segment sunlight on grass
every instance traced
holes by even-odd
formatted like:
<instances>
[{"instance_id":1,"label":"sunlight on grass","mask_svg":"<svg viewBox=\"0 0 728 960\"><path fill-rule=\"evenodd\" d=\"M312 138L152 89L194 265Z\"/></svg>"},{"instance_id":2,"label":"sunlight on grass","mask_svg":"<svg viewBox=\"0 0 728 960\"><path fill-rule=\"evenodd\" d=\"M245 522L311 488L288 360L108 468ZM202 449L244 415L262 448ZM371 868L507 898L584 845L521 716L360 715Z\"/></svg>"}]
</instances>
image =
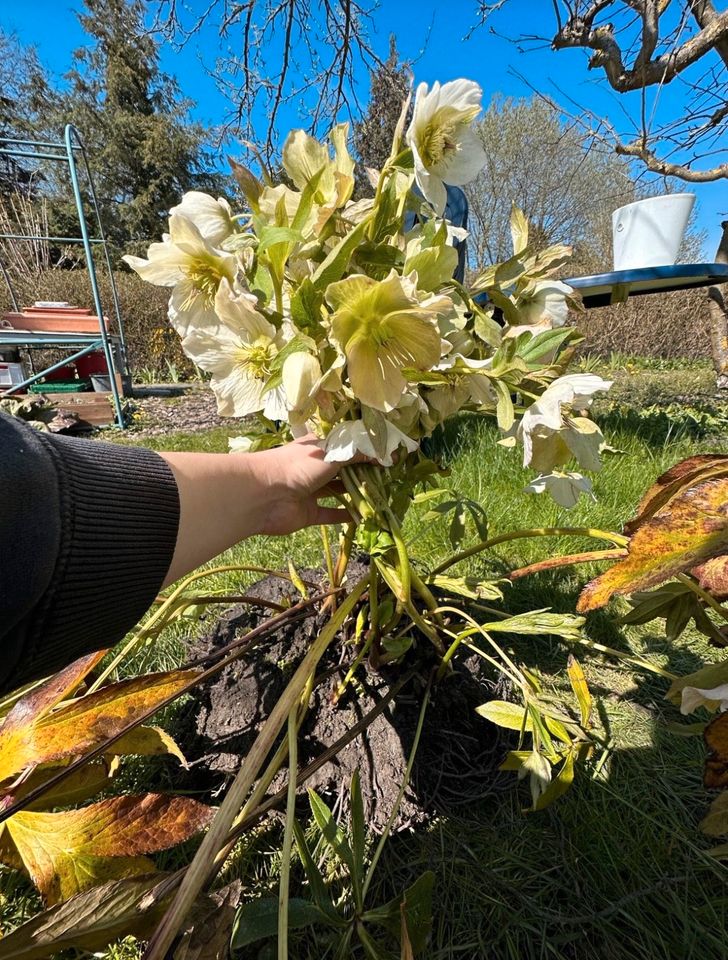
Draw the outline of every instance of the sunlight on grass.
<instances>
[{"instance_id":1,"label":"sunlight on grass","mask_svg":"<svg viewBox=\"0 0 728 960\"><path fill-rule=\"evenodd\" d=\"M428 830L393 838L371 892L373 902L396 894L426 868L437 873L433 939L423 957L435 960L466 958L655 960L709 960L725 956L725 867L704 853L710 843L696 828L710 798L701 785L702 740L670 734L664 723L679 717L664 698L667 680L575 645L575 652L601 705L595 722L612 747L597 777L581 769L571 792L546 812L524 815L515 779L489 799L474 802L466 815L435 818ZM613 449L595 483L596 502L585 500L569 513L547 499L520 493L530 478L513 452L497 445L497 429L477 418L464 415L433 442L452 472L443 485L484 505L491 535L518 528L573 525L619 531L646 489L661 472L681 458L722 446L712 440L647 425L636 433L628 421L606 416L604 428ZM667 643L657 623L637 628L621 628L614 618L627 604L617 600L606 614L600 611L589 617L585 633L590 639L645 658L671 672L686 673L719 656L696 633L688 631L675 648ZM572 612L580 587L602 567L593 565L530 577L505 586L505 609L514 612L540 607ZM254 538L225 553L214 565L236 563L284 569L292 558L299 570L321 565L319 531L309 530L284 539ZM491 577L558 553L602 546L584 538L514 540L463 562L457 571ZM554 638L532 638L530 646L518 645L518 655L534 670L537 664L546 688L569 696L564 673L568 648ZM423 521L424 508L405 527L412 554L425 569L450 554L446 521ZM184 641L214 621L217 612L211 607L201 625L196 619L171 628L160 645L133 657L124 670L170 665L184 655ZM181 433L144 442L131 435L118 439L159 449L225 451L234 428L219 428L199 434ZM240 860L256 888L275 887L275 862L268 843L251 843ZM240 592L256 575L222 574L206 587ZM300 957L328 957L327 948L300 943ZM135 764L134 780L149 780L149 766Z\"/></svg>"}]
</instances>

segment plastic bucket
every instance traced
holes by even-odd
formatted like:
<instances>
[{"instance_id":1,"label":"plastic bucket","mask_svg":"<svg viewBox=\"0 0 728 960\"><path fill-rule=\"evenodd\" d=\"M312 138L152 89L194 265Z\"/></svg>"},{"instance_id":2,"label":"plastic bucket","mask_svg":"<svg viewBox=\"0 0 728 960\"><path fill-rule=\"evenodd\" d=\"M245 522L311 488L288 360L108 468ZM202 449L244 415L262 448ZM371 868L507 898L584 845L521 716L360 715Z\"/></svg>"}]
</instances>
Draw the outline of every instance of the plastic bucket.
<instances>
[{"instance_id":1,"label":"plastic bucket","mask_svg":"<svg viewBox=\"0 0 728 960\"><path fill-rule=\"evenodd\" d=\"M44 377L45 382L68 381L75 379L77 368L72 362L71 364L67 364L53 371L47 372Z\"/></svg>"},{"instance_id":2,"label":"plastic bucket","mask_svg":"<svg viewBox=\"0 0 728 960\"><path fill-rule=\"evenodd\" d=\"M103 351L95 351L80 357L76 361L76 367L80 377L87 378L97 375L108 375L108 366Z\"/></svg>"},{"instance_id":3,"label":"plastic bucket","mask_svg":"<svg viewBox=\"0 0 728 960\"><path fill-rule=\"evenodd\" d=\"M695 193L677 193L655 197L632 203L615 210L612 216L613 234L614 270L624 270L655 266L671 265L675 263L695 200Z\"/></svg>"}]
</instances>

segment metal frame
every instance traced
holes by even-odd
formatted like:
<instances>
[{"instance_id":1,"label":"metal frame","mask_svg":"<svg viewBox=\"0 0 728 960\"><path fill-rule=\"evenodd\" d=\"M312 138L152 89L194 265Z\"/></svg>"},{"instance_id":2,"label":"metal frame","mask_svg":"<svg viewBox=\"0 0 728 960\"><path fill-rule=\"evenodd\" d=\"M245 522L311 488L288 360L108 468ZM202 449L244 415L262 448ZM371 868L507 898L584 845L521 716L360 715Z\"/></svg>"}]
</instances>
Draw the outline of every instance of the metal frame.
<instances>
[{"instance_id":1,"label":"metal frame","mask_svg":"<svg viewBox=\"0 0 728 960\"><path fill-rule=\"evenodd\" d=\"M99 349L103 350L110 376L110 384L117 424L121 429L125 428L124 413L116 377L117 372L128 374L125 337L113 272L85 147L76 126L69 124L65 126L63 142L38 141L9 138L1 141L0 155L36 160L63 162L68 164L80 231L80 237L63 237L16 234L0 234L0 239L82 243L97 317L99 322L99 334L65 334L59 333L37 334L0 328L0 346L14 345L27 349L49 347L76 349L71 356L50 366L0 393L0 398L19 392L45 375L72 361ZM117 335L110 335L107 329L99 289L92 245L100 245L109 275ZM98 237L89 237L78 173L77 156L81 159L88 183L91 206L98 230ZM21 312L7 271L0 258L0 271L9 289L11 300L16 311ZM121 369L117 370L114 347L118 343L121 355Z\"/></svg>"}]
</instances>

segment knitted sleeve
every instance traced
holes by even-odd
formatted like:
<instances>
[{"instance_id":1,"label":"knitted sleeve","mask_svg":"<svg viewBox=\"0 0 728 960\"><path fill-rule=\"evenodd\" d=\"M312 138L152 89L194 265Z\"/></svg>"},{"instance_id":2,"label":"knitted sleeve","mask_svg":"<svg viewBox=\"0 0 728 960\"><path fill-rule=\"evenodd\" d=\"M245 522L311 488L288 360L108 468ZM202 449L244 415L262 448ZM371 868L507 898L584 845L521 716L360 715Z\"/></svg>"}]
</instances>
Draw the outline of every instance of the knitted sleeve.
<instances>
[{"instance_id":1,"label":"knitted sleeve","mask_svg":"<svg viewBox=\"0 0 728 960\"><path fill-rule=\"evenodd\" d=\"M179 518L179 499L175 480L166 462L153 451L36 432L18 420L0 415L0 642L0 690L7 690L54 672L85 653L114 645L132 628L152 602L167 573L175 547Z\"/></svg>"}]
</instances>

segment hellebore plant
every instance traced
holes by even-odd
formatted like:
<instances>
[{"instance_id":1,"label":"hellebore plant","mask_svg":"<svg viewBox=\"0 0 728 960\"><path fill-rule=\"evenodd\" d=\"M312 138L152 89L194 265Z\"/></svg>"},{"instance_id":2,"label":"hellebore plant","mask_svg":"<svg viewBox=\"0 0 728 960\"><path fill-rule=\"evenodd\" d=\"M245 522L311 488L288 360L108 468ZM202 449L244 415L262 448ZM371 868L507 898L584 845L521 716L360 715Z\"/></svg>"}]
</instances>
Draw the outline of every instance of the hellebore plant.
<instances>
[{"instance_id":1,"label":"hellebore plant","mask_svg":"<svg viewBox=\"0 0 728 960\"><path fill-rule=\"evenodd\" d=\"M533 808L540 808L569 786L575 760L589 752L590 699L578 663L568 673L579 705L578 722L547 698L533 675L520 669L494 638L497 633L550 633L577 640L582 619L540 611L483 624L442 598L500 599L499 585L443 575L443 570L489 545L481 505L450 500L434 513L454 512L450 538L456 548L462 539L464 510L474 518L483 541L426 573L413 565L402 530L411 504L428 502L447 492L437 482L445 472L426 452L426 441L449 418L467 410L496 418L504 445L521 447L524 464L537 472L527 491L547 493L567 508L592 489L587 478L567 465L598 471L603 436L585 414L595 395L611 385L595 375L566 373L577 332L566 325L569 310L581 309L577 292L554 277L569 259L570 248L558 245L539 250L530 242L527 220L515 206L511 216L513 256L475 276L467 287L452 278L459 258L453 244L465 231L445 220L446 184L461 185L476 177L486 158L473 124L481 108L481 88L468 80L417 87L411 122L405 132L409 103L404 104L388 160L380 171L368 171L374 197L353 201L354 164L347 147L348 124L335 125L324 144L298 129L289 134L281 153L287 184L275 184L264 169L261 179L239 163L231 163L247 205L234 214L227 202L193 192L171 211L169 234L149 249L148 259L125 258L145 280L171 287L169 317L188 356L208 374L222 415L248 418L246 432L229 443L233 453L263 449L306 434L317 436L328 460L343 462L341 500L351 515L335 563L324 537L331 588L345 584L348 560L354 547L369 556L369 572L338 606L333 596L326 601L332 616L266 724L226 798L190 872L148 953L161 958L202 883L229 829L239 818L265 758L288 718L290 749L316 663L347 617L354 616L360 645L348 681L367 655L373 663L398 663L412 646L431 643L442 675L461 643L476 651L520 688L525 705L484 704L483 716L520 732L519 749L509 754L509 768L530 779ZM624 545L617 535L581 530L589 534ZM567 529L529 532L535 535L571 532ZM349 464L358 453L371 462Z\"/></svg>"},{"instance_id":2,"label":"hellebore plant","mask_svg":"<svg viewBox=\"0 0 728 960\"><path fill-rule=\"evenodd\" d=\"M609 383L591 374L564 375L568 344L577 334L565 325L569 308L580 309L576 292L553 277L571 252L561 245L538 251L529 245L526 218L515 208L512 217L514 256L475 277L469 290L452 278L458 255L450 241L455 229L444 219L445 183L464 184L477 175L486 157L472 124L481 107L481 88L467 80L418 87L411 122L403 138L404 110L387 163L374 177L375 198L353 201L354 165L347 148L347 124L335 126L326 145L298 129L289 135L282 149L282 164L293 187L259 179L238 163L234 167L249 209L235 216L226 201L191 192L171 211L169 235L149 248L149 259L125 258L144 279L172 287L169 316L189 357L210 375L220 415L258 418L255 426L231 443L231 449L254 451L310 432L318 436L328 460L346 462L358 453L383 466L346 466L342 472L352 522L338 571L338 586L352 541L373 558L369 610L378 610L377 591L381 580L397 602L386 626L391 630L404 612L440 647L435 597L409 561L402 533L403 518L418 490L435 486L440 467L422 451L422 442L450 417L465 410L496 416L505 444L521 445L525 464L539 473L527 490L550 493L558 503L570 507L591 485L579 472L561 470L572 459L589 470L598 470L602 435L594 423L580 415ZM374 633L380 635L385 622L372 613ZM415 213L415 227L406 230L407 215Z\"/></svg>"}]
</instances>

